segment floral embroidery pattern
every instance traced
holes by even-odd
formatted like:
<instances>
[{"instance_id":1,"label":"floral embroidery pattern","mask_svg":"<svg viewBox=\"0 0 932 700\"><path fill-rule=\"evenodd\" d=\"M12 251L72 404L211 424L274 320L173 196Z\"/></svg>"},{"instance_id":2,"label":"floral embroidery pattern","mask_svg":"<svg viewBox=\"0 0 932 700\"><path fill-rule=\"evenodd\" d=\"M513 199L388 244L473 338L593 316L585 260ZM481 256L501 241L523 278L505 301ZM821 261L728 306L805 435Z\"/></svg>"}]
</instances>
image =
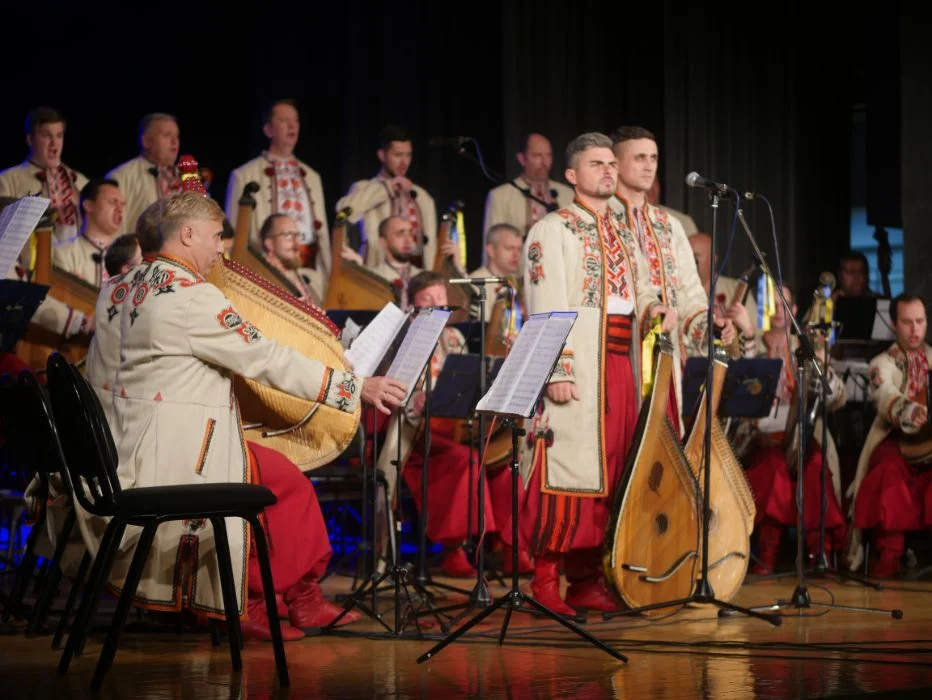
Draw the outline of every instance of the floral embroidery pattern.
<instances>
[{"instance_id":1,"label":"floral embroidery pattern","mask_svg":"<svg viewBox=\"0 0 932 700\"><path fill-rule=\"evenodd\" d=\"M353 409L355 396L357 391L357 381L355 376L351 373L345 373L344 378L333 387L336 393L334 403L338 409L345 411L349 411Z\"/></svg>"},{"instance_id":2,"label":"floral embroidery pattern","mask_svg":"<svg viewBox=\"0 0 932 700\"><path fill-rule=\"evenodd\" d=\"M261 335L256 327L246 320L235 330L242 338L248 344L261 340Z\"/></svg>"},{"instance_id":3,"label":"floral embroidery pattern","mask_svg":"<svg viewBox=\"0 0 932 700\"><path fill-rule=\"evenodd\" d=\"M243 319L234 308L230 306L221 311L217 316L221 328L232 330L236 329L243 323Z\"/></svg>"},{"instance_id":4,"label":"floral embroidery pattern","mask_svg":"<svg viewBox=\"0 0 932 700\"><path fill-rule=\"evenodd\" d=\"M542 245L540 241L535 241L529 245L527 255L528 260L531 263L529 272L531 283L535 285L539 284L545 277L544 270L541 263L543 255Z\"/></svg>"}]
</instances>

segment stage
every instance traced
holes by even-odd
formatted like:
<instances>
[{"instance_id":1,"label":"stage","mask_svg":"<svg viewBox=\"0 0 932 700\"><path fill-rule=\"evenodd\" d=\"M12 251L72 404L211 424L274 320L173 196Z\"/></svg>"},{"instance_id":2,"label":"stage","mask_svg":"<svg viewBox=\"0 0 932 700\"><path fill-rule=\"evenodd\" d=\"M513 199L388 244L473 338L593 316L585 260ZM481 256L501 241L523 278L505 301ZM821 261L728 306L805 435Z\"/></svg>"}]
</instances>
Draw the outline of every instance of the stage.
<instances>
[{"instance_id":1,"label":"stage","mask_svg":"<svg viewBox=\"0 0 932 700\"><path fill-rule=\"evenodd\" d=\"M712 609L685 610L658 620L617 618L607 623L591 614L585 628L629 657L623 665L556 625L521 613L513 615L504 647L496 646L503 616L500 612L422 666L415 660L441 638L436 628L425 631L426 640L381 637L378 624L365 620L328 635L285 644L292 685L288 691L277 690L271 644L247 641L241 674L231 672L228 647L212 648L209 633L156 628L150 623L131 622L101 692L106 698L263 698L268 697L349 698L362 697L435 698L472 697L542 698L833 697L883 692L899 697L927 697L932 683L932 584L896 581L880 592L857 586L811 581L810 590L814 601L903 609L905 618L814 608L802 616L786 617L780 627L739 616L720 620ZM85 697L104 636L98 631L63 679L54 674L60 653L50 649L50 638L0 637L0 669L4 697ZM792 593L794 578L745 584L735 602L747 605L767 604ZM348 591L351 578L334 575L324 583L329 596ZM108 599L97 623L106 625L113 603ZM392 616L388 595L380 606L384 615ZM492 595L506 590L493 584ZM456 602L454 594L440 604Z\"/></svg>"}]
</instances>

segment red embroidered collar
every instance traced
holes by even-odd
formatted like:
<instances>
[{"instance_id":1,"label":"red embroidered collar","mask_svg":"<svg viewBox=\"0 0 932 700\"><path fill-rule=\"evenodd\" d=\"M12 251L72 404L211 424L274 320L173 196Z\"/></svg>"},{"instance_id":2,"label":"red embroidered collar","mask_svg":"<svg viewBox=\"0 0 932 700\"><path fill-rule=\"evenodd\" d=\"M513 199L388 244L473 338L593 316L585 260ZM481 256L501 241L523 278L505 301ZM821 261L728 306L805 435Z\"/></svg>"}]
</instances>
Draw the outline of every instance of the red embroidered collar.
<instances>
[{"instance_id":1,"label":"red embroidered collar","mask_svg":"<svg viewBox=\"0 0 932 700\"><path fill-rule=\"evenodd\" d=\"M204 277L199 273L186 261L173 255L165 253L160 253L154 257L159 260L173 264L185 270L195 277L199 281L204 281Z\"/></svg>"}]
</instances>

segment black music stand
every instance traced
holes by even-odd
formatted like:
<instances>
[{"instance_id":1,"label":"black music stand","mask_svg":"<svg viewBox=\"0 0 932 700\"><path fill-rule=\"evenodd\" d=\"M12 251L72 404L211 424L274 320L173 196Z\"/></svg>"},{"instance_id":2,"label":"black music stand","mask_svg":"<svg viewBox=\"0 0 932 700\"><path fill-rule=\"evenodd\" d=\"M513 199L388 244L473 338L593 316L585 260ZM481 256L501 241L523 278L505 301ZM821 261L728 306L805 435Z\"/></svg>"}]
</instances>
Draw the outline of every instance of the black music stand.
<instances>
[{"instance_id":1,"label":"black music stand","mask_svg":"<svg viewBox=\"0 0 932 700\"><path fill-rule=\"evenodd\" d=\"M48 293L49 286L14 280L0 280L0 352L13 352L16 344L25 333L36 310Z\"/></svg>"},{"instance_id":2,"label":"black music stand","mask_svg":"<svg viewBox=\"0 0 932 700\"><path fill-rule=\"evenodd\" d=\"M767 358L740 358L729 362L718 413L720 418L763 418L771 412L782 369L782 360ZM706 362L704 358L692 357L687 360L683 374L683 408L691 407L689 414L684 413L684 418L693 416L698 406L706 379Z\"/></svg>"},{"instance_id":3,"label":"black music stand","mask_svg":"<svg viewBox=\"0 0 932 700\"><path fill-rule=\"evenodd\" d=\"M513 611L535 612L559 623L593 645L619 660L627 662L627 658L570 621L558 615L536 600L520 591L518 580L519 505L518 501L519 455L518 447L519 438L526 433L520 426L520 421L530 418L542 397L547 381L560 356L559 349L549 366L550 370L541 378L536 387L535 399L526 414L477 409L480 414L495 414L503 417L505 426L512 431L512 460L510 465L512 488L512 580L509 592L481 611L476 616L453 632L417 659L418 664L428 661L498 609L505 608L506 614L498 640L499 647L503 645ZM487 397L497 389L494 383ZM566 342L564 335L560 347Z\"/></svg>"},{"instance_id":4,"label":"black music stand","mask_svg":"<svg viewBox=\"0 0 932 700\"><path fill-rule=\"evenodd\" d=\"M400 565L400 544L397 536L393 538L392 566L376 578L374 571L371 579L367 581L344 601L342 611L327 625L321 628L321 634L330 631L353 607L357 607L371 618L379 622L392 637L405 637L405 629L411 620L416 624L418 638L422 635L415 603L420 601L435 617L441 629L446 632L446 625L437 612L430 593L414 578L412 565ZM392 345L380 364L380 374L390 355L394 355L389 370L383 374L394 377L402 376L405 369L411 369L410 376L419 377L426 372L428 384L430 375L429 366L439 335L434 340L427 355L420 355L416 347L398 357L406 344L401 340L402 334L406 338L414 329L417 319L413 321L409 319L406 323L405 333L398 332ZM409 387L408 399L394 411L397 428L397 442L396 459L392 461L396 471L395 501L397 505L395 513L396 534L400 532L402 519L401 499L396 496L402 482L403 459L401 453L402 413L414 392L415 381ZM375 608L376 594L380 586L387 578L392 582L388 588L394 592L394 626L387 625ZM417 309L419 317L429 316L434 308ZM402 594L405 597L410 613L402 616ZM363 602L366 596L371 594L373 603L371 608ZM424 482L427 476L425 456ZM377 519L373 517L373 532L377 531L374 524Z\"/></svg>"}]
</instances>

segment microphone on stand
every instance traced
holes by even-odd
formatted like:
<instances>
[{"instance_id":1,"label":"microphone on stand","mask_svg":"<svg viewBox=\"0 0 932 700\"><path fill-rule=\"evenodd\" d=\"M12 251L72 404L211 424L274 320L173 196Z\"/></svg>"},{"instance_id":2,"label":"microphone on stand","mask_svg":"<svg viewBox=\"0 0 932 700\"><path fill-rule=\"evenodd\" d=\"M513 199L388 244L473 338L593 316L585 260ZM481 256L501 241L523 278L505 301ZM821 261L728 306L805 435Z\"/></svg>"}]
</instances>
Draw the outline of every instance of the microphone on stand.
<instances>
[{"instance_id":1,"label":"microphone on stand","mask_svg":"<svg viewBox=\"0 0 932 700\"><path fill-rule=\"evenodd\" d=\"M504 284L509 282L508 278L500 277L479 277L475 278L458 278L448 279L447 282L451 284L470 285L474 285L479 284L483 285L492 284Z\"/></svg>"},{"instance_id":2,"label":"microphone on stand","mask_svg":"<svg viewBox=\"0 0 932 700\"><path fill-rule=\"evenodd\" d=\"M701 176L697 172L693 171L688 174L685 179L686 184L691 187L702 189L723 194L736 191L723 183L719 183Z\"/></svg>"}]
</instances>

